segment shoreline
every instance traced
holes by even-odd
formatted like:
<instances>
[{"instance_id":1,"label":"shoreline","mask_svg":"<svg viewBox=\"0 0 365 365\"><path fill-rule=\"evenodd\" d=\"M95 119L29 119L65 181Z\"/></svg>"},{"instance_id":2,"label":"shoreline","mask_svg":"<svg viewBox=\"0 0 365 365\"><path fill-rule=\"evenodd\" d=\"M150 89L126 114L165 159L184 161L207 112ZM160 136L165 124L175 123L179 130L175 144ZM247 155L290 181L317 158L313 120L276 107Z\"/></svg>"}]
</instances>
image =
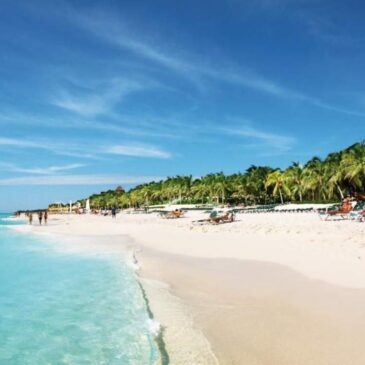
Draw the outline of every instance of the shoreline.
<instances>
[{"instance_id":1,"label":"shoreline","mask_svg":"<svg viewBox=\"0 0 365 365\"><path fill-rule=\"evenodd\" d=\"M105 235L95 235L89 234L73 235L69 232L59 233L49 232L48 227L53 227L48 225L40 226L35 224L31 226L27 225L20 225L6 226L10 229L23 234L31 233L36 236L47 237L47 241L52 245L62 243L62 252L74 254L120 254L121 257L131 268L145 304L148 317L151 322L156 322L159 326L158 330L150 329L153 334L153 339L159 352L159 356L158 365L181 364L202 364L213 365L218 363L210 349L210 345L200 332L193 328L192 323L188 327L188 335L182 337L190 338L186 346L189 349L196 347L196 353L192 356L191 350L185 351L181 351L180 340L176 341L176 332L172 335L168 334L168 346L166 343L166 326L160 323L160 317L163 317L163 313L173 307L176 309L175 315L179 317L181 325L192 322L190 317L180 300L172 295L168 287L162 281L150 280L140 274L141 266L141 260L136 257L140 251L140 244L124 233L122 234L109 236ZM195 354L199 351L203 353L203 356ZM173 355L171 356L168 349L172 349ZM156 317L155 310L161 315ZM120 238L124 240L120 245ZM172 331L169 325L168 332ZM105 247L111 243L113 244L109 247ZM158 300L163 296L163 301ZM153 305L154 310L150 309ZM205 347L205 351L201 350Z\"/></svg>"},{"instance_id":2,"label":"shoreline","mask_svg":"<svg viewBox=\"0 0 365 365\"><path fill-rule=\"evenodd\" d=\"M166 345L164 339L164 329L163 327L159 325L158 334L154 336L154 339L158 348L160 356L159 364L162 365L168 365L170 364L170 360L169 355L166 349ZM142 294L142 296L146 305L146 308L148 316L151 321L154 321L154 315L150 307L149 299L148 298L146 294L146 291L141 282L138 278L137 282Z\"/></svg>"},{"instance_id":3,"label":"shoreline","mask_svg":"<svg viewBox=\"0 0 365 365\"><path fill-rule=\"evenodd\" d=\"M32 225L20 225L8 226L14 230L24 233L30 232L36 235L47 236L52 240L61 241L68 246L62 246L71 252L104 253L118 253L122 250L124 255L128 250L130 256L129 263L139 268L133 267L137 282L142 286L144 293L147 293L148 305L157 321L160 325L161 331L155 339L161 358L161 365L172 364L193 364L209 365L218 364L217 360L211 350L209 342L199 330L194 327L191 315L182 301L171 293L169 286L162 281L152 280L141 274L145 258L141 258L143 245L125 232L117 231L110 235L101 232L91 234L88 230L76 233L68 227L69 223L67 218L77 222L78 216L52 216L48 225L40 226L36 224ZM169 317L165 318L165 313L171 313L171 308L174 308L173 318ZM123 245L119 244L119 237L123 237ZM185 343L186 349L181 349L181 343ZM169 362L164 364L168 353ZM163 347L159 336L163 336ZM168 324L161 323L161 319ZM77 242L76 248L72 245ZM90 242L85 245L86 240ZM62 219L66 217L66 222ZM180 332L184 328L183 334ZM61 228L60 232L57 228ZM195 349L192 353L191 349Z\"/></svg>"},{"instance_id":4,"label":"shoreline","mask_svg":"<svg viewBox=\"0 0 365 365\"><path fill-rule=\"evenodd\" d=\"M365 333L365 274L365 269L362 263L365 226L352 222L321 222L311 215L279 216L276 212L276 216L247 217L231 225L192 227L191 222L196 216L174 221L167 221L151 215L132 216L120 215L116 220L106 217L84 216L52 216L48 227L33 227L32 232L47 232L84 237L91 234L95 237L108 236L110 241L117 240L118 235L127 235L133 239L130 243L141 266L138 275L145 290L154 315L165 329L164 338L172 364L265 364L291 365L295 358L296 364L309 364L311 355L316 357L316 365L351 364L361 364L365 362L365 351L356 343ZM117 248L101 246L102 251ZM324 341L319 349L318 342L321 337Z\"/></svg>"},{"instance_id":5,"label":"shoreline","mask_svg":"<svg viewBox=\"0 0 365 365\"><path fill-rule=\"evenodd\" d=\"M124 264L130 266L139 289L143 300L144 301L148 318L151 322L150 325L156 321L153 313L151 310L149 300L146 294L146 290L143 286L138 271L138 267L134 267L131 265L138 265L138 261L136 258L134 249L126 247L123 247L122 252L120 252L120 257L124 262ZM75 243L79 240L75 238L71 239L68 237L65 241L66 236L54 235L47 232L35 232L31 230L31 227L22 225L6 226L9 229L17 232L21 234L31 233L35 236L48 236L51 240L50 244L54 245L55 242L63 244ZM159 353L158 365L169 365L170 361L164 339L164 328L157 322L159 328L154 331L151 327L150 329L152 336ZM79 253L96 254L92 250L83 248L82 250L73 251L67 250L62 252L81 254ZM132 252L133 262L128 257L130 252ZM110 237L105 236L102 240L110 240ZM94 236L91 238L100 240L100 237ZM129 241L127 245L131 245Z\"/></svg>"}]
</instances>

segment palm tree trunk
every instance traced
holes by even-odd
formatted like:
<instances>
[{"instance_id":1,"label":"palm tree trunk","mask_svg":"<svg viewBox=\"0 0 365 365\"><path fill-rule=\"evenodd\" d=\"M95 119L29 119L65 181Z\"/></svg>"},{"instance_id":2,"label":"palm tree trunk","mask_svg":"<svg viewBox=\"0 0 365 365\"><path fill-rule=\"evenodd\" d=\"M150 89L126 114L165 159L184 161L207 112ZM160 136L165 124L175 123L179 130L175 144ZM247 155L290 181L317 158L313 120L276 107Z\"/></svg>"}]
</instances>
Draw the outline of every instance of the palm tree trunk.
<instances>
[{"instance_id":1,"label":"palm tree trunk","mask_svg":"<svg viewBox=\"0 0 365 365\"><path fill-rule=\"evenodd\" d=\"M281 202L281 204L284 204L283 197L282 193L280 188L279 187L279 191Z\"/></svg>"},{"instance_id":2,"label":"palm tree trunk","mask_svg":"<svg viewBox=\"0 0 365 365\"><path fill-rule=\"evenodd\" d=\"M337 187L341 197L341 200L345 199L344 198L343 192L342 191L340 187L339 186L338 184Z\"/></svg>"}]
</instances>

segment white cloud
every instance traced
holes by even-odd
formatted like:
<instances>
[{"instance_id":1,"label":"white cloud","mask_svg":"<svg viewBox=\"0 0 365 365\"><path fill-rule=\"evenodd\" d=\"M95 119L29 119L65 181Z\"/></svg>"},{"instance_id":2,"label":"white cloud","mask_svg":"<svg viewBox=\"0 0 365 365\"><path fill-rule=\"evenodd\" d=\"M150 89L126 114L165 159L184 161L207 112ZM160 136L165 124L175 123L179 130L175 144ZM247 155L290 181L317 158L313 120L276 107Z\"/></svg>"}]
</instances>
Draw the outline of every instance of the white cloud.
<instances>
[{"instance_id":1,"label":"white cloud","mask_svg":"<svg viewBox=\"0 0 365 365\"><path fill-rule=\"evenodd\" d=\"M105 142L97 141L91 141L87 144L83 143L73 143L72 141L47 143L40 140L27 140L7 138L0 137L0 146L9 146L21 148L43 149L58 155L68 156L93 159L99 159L101 155L108 155L108 154L129 156L134 157L141 157L167 159L172 157L171 153L156 146L138 143L133 144L113 145L108 146ZM56 170L51 171L50 172L55 172Z\"/></svg>"},{"instance_id":2,"label":"white cloud","mask_svg":"<svg viewBox=\"0 0 365 365\"><path fill-rule=\"evenodd\" d=\"M0 146L6 146L21 147L40 148L40 145L37 143L32 141L28 141L25 139L17 139L4 137L0 137Z\"/></svg>"},{"instance_id":3,"label":"white cloud","mask_svg":"<svg viewBox=\"0 0 365 365\"><path fill-rule=\"evenodd\" d=\"M138 41L132 34L130 30L125 27L118 21L109 14L106 18L100 14L93 14L89 16L85 14L72 12L72 14L70 13L69 18L75 25L84 29L90 32L96 36L116 46L130 51L138 55L175 70L180 71L184 68L190 68L190 65L186 63L182 60L170 54L164 52L156 47L141 41Z\"/></svg>"},{"instance_id":4,"label":"white cloud","mask_svg":"<svg viewBox=\"0 0 365 365\"><path fill-rule=\"evenodd\" d=\"M12 147L28 149L28 148L33 149L45 150L59 155L70 156L84 158L97 158L88 151L91 149L89 146L83 146L77 143L78 144L71 143L71 141L66 142L62 142L54 141L51 143L48 141L43 139L35 140L27 139L0 137L0 147Z\"/></svg>"},{"instance_id":5,"label":"white cloud","mask_svg":"<svg viewBox=\"0 0 365 365\"><path fill-rule=\"evenodd\" d=\"M295 144L296 140L295 138L288 136L276 134L261 130L248 126L242 125L244 126L240 126L228 128L220 128L221 131L235 136L247 138L249 140L256 140L262 143L267 146L283 152L290 150L293 145Z\"/></svg>"},{"instance_id":6,"label":"white cloud","mask_svg":"<svg viewBox=\"0 0 365 365\"><path fill-rule=\"evenodd\" d=\"M59 166L39 167L28 168L20 167L16 165L2 162L0 162L0 167L2 167L7 170L13 172L17 172L33 174L47 175L50 174L65 171L66 171L75 169L86 166L83 164L71 164Z\"/></svg>"},{"instance_id":7,"label":"white cloud","mask_svg":"<svg viewBox=\"0 0 365 365\"><path fill-rule=\"evenodd\" d=\"M0 114L0 124L7 126L9 122L13 124L29 126L40 126L49 128L64 129L91 129L103 131L115 132L124 135L139 137L174 139L182 139L191 132L191 127L188 131L183 123L178 125L171 118L159 118L148 116L121 115L117 114L109 115L106 119L114 122L105 122L103 116L97 120L90 118L90 120L68 115L60 115L56 117L39 114L29 113L23 113L8 111L9 112ZM6 144L11 144L11 140L7 139ZM171 128L172 124L174 128Z\"/></svg>"},{"instance_id":8,"label":"white cloud","mask_svg":"<svg viewBox=\"0 0 365 365\"><path fill-rule=\"evenodd\" d=\"M96 36L103 39L109 43L116 46L130 51L142 57L161 65L181 74L190 79L194 76L203 76L243 86L277 96L285 96L289 91L271 81L258 76L251 72L246 72L245 74L212 67L206 64L202 64L187 59L181 55L177 55L165 50L137 39L119 23L112 19L105 19L95 16L91 17L79 15L75 19L76 24L87 30Z\"/></svg>"},{"instance_id":9,"label":"white cloud","mask_svg":"<svg viewBox=\"0 0 365 365\"><path fill-rule=\"evenodd\" d=\"M157 176L134 176L112 175L48 175L46 176L31 176L11 178L0 179L0 186L19 186L42 185L98 185L121 184L138 184L161 180L165 177Z\"/></svg>"},{"instance_id":10,"label":"white cloud","mask_svg":"<svg viewBox=\"0 0 365 365\"><path fill-rule=\"evenodd\" d=\"M236 70L229 67L217 67L199 62L190 56L186 57L186 53L172 51L141 40L119 20L117 20L110 15L106 17L96 13L89 15L79 13L78 15L70 14L70 18L74 25L81 27L96 36L115 46L129 51L139 56L169 69L182 75L186 78L196 83L200 83L201 77L209 78L229 83L247 88L267 94L279 98L297 100L297 101L304 102L316 107L344 114L365 117L365 113L329 104L319 99L285 87L274 81L258 75L254 72L246 70Z\"/></svg>"},{"instance_id":11,"label":"white cloud","mask_svg":"<svg viewBox=\"0 0 365 365\"><path fill-rule=\"evenodd\" d=\"M104 151L105 153L128 156L141 157L158 158L163 159L172 158L170 153L159 148L154 146L146 145L117 145L106 148Z\"/></svg>"},{"instance_id":12,"label":"white cloud","mask_svg":"<svg viewBox=\"0 0 365 365\"><path fill-rule=\"evenodd\" d=\"M93 116L110 113L116 104L120 103L124 96L143 89L147 87L147 84L143 85L136 81L123 79L115 79L95 85L94 89L80 92L80 90L77 92L63 89L58 91L55 96L51 100L52 104L68 111L76 113L85 116Z\"/></svg>"}]
</instances>

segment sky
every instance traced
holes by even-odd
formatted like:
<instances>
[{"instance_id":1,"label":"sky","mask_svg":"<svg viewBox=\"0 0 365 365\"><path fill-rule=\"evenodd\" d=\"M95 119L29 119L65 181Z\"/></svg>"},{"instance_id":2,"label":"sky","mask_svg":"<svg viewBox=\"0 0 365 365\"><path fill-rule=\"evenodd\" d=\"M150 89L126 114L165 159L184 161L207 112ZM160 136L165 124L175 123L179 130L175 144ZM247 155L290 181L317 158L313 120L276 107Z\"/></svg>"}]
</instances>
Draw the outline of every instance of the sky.
<instances>
[{"instance_id":1,"label":"sky","mask_svg":"<svg viewBox=\"0 0 365 365\"><path fill-rule=\"evenodd\" d=\"M329 153L346 147L365 138L365 78L363 69L365 62L365 5L360 1L273 0L179 1L164 0L144 1L129 0L113 1L13 1L1 0L0 9L0 211L46 207L51 202L66 202L121 185L128 188L137 184L170 176L187 174L196 177L212 172L240 173L253 164L284 168L294 161L304 163L313 156L325 157Z\"/></svg>"}]
</instances>

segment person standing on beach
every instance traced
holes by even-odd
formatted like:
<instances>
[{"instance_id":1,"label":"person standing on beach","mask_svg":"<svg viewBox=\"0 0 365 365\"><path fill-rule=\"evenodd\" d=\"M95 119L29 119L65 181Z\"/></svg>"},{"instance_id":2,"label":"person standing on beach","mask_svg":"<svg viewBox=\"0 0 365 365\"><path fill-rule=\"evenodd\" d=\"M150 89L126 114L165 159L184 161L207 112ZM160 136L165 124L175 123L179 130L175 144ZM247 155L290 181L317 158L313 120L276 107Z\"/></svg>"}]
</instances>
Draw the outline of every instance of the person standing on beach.
<instances>
[{"instance_id":1,"label":"person standing on beach","mask_svg":"<svg viewBox=\"0 0 365 365\"><path fill-rule=\"evenodd\" d=\"M47 209L44 213L44 223L47 224L48 217L48 213Z\"/></svg>"},{"instance_id":2,"label":"person standing on beach","mask_svg":"<svg viewBox=\"0 0 365 365\"><path fill-rule=\"evenodd\" d=\"M42 225L42 221L43 215L41 211L39 211L38 214L39 224Z\"/></svg>"},{"instance_id":3,"label":"person standing on beach","mask_svg":"<svg viewBox=\"0 0 365 365\"><path fill-rule=\"evenodd\" d=\"M32 225L33 219L33 215L34 214L30 213L28 214L29 224L30 225Z\"/></svg>"},{"instance_id":4,"label":"person standing on beach","mask_svg":"<svg viewBox=\"0 0 365 365\"><path fill-rule=\"evenodd\" d=\"M114 206L111 211L112 215L112 218L116 218L116 209Z\"/></svg>"}]
</instances>

